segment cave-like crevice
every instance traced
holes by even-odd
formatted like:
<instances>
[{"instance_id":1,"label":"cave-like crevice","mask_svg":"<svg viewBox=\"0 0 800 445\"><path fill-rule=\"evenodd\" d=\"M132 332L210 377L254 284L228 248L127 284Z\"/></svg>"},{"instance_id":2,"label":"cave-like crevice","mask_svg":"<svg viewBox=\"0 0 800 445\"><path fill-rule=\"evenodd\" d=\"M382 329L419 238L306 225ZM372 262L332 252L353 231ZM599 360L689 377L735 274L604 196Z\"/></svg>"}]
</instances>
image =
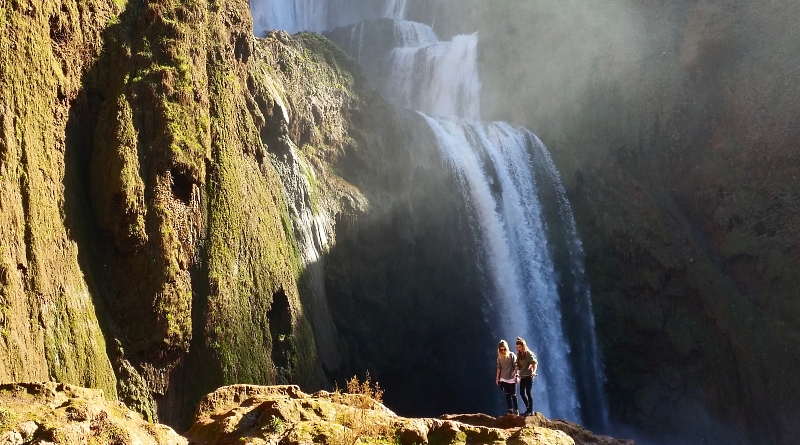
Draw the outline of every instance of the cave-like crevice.
<instances>
[{"instance_id":1,"label":"cave-like crevice","mask_svg":"<svg viewBox=\"0 0 800 445\"><path fill-rule=\"evenodd\" d=\"M288 383L291 377L292 359L292 341L291 337L292 329L292 322L289 301L283 289L280 289L273 294L273 300L267 315L272 343L271 359L276 368L278 383Z\"/></svg>"},{"instance_id":2,"label":"cave-like crevice","mask_svg":"<svg viewBox=\"0 0 800 445\"><path fill-rule=\"evenodd\" d=\"M171 190L174 197L186 205L190 205L193 188L193 182L185 170L179 167L174 167L170 172L172 180Z\"/></svg>"}]
</instances>

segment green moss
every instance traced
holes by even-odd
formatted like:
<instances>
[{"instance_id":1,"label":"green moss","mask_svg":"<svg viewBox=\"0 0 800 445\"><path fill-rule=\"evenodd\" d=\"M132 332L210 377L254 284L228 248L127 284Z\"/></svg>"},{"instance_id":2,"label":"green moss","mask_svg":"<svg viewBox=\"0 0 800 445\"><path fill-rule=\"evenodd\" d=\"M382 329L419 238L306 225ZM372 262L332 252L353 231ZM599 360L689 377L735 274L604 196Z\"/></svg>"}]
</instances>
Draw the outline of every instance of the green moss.
<instances>
[{"instance_id":1,"label":"green moss","mask_svg":"<svg viewBox=\"0 0 800 445\"><path fill-rule=\"evenodd\" d=\"M20 421L20 415L6 408L0 407L0 435L5 432L15 428Z\"/></svg>"}]
</instances>

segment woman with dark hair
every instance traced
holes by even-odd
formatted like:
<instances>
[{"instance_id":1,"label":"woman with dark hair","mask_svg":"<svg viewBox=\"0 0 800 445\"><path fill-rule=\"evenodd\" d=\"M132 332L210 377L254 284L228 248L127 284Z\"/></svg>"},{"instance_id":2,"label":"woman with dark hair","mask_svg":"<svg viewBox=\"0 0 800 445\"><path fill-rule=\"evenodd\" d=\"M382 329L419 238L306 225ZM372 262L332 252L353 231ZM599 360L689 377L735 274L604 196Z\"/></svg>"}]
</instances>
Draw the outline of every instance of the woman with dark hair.
<instances>
[{"instance_id":1,"label":"woman with dark hair","mask_svg":"<svg viewBox=\"0 0 800 445\"><path fill-rule=\"evenodd\" d=\"M517 336L516 345L518 353L517 363L520 377L520 394L525 405L526 409L524 416L528 416L532 415L532 403L533 401L531 391L532 387L533 377L537 376L538 362L535 354L529 349L525 340Z\"/></svg>"},{"instance_id":2,"label":"woman with dark hair","mask_svg":"<svg viewBox=\"0 0 800 445\"><path fill-rule=\"evenodd\" d=\"M509 350L508 344L505 340L501 340L498 346L496 384L502 388L505 395L506 401L508 408L508 414L519 415L516 391L516 384L518 381L518 368L516 355Z\"/></svg>"}]
</instances>

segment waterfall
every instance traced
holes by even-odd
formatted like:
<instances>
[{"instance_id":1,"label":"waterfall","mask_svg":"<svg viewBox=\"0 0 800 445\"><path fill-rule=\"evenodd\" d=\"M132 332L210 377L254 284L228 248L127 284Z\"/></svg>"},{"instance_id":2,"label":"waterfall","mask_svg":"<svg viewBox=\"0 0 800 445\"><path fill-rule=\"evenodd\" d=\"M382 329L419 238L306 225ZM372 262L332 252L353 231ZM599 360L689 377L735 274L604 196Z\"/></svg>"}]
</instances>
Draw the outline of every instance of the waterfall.
<instances>
[{"instance_id":1,"label":"waterfall","mask_svg":"<svg viewBox=\"0 0 800 445\"><path fill-rule=\"evenodd\" d=\"M560 241L558 248L566 262L564 285L572 285L562 291L562 295L570 300L563 306L571 323L573 335L570 340L574 347L575 365L583 404L593 409L584 410L586 422L590 425L605 429L610 423L608 401L603 389L605 380L602 361L598 346L595 323L592 308L590 289L585 275L583 246L576 227L575 219L559 174L549 152L541 140L534 133L527 131L527 137L534 152L534 167L537 173L545 177L547 181L540 181L540 195L549 195L552 202L551 208L557 211L554 220L558 223L551 226L550 238Z\"/></svg>"},{"instance_id":2,"label":"waterfall","mask_svg":"<svg viewBox=\"0 0 800 445\"><path fill-rule=\"evenodd\" d=\"M540 359L540 376L535 387L536 409L551 416L581 421L580 404L568 356L569 350L561 323L560 304L553 264L547 249L548 244L541 217L541 206L536 196L536 182L533 176L527 138L524 131L514 129L504 123L485 124L456 118L426 117L438 140L440 149L455 173L464 198L473 204L480 229L477 241L486 251L495 293L495 323L498 328L496 335L512 340L517 336L525 337Z\"/></svg>"},{"instance_id":3,"label":"waterfall","mask_svg":"<svg viewBox=\"0 0 800 445\"><path fill-rule=\"evenodd\" d=\"M430 26L416 22L397 20L372 20L358 24L347 30L335 30L327 35L338 44L362 65L369 79L386 99L398 105L420 111L430 115L452 115L479 119L480 101L480 82L477 72L477 34L455 36L451 42L441 42Z\"/></svg>"},{"instance_id":4,"label":"waterfall","mask_svg":"<svg viewBox=\"0 0 800 445\"><path fill-rule=\"evenodd\" d=\"M390 0L388 3L384 16L384 17L394 19L402 19L405 15L407 7L407 0Z\"/></svg>"},{"instance_id":5,"label":"waterfall","mask_svg":"<svg viewBox=\"0 0 800 445\"><path fill-rule=\"evenodd\" d=\"M340 13L322 12L324 20L312 26L302 21L285 27L290 30L306 29L329 30L326 34L361 64L368 78L386 99L398 105L418 111L435 137L439 153L450 169L474 221L473 242L483 249L493 291L486 301L487 317L497 328L491 335L513 341L517 335L525 338L539 357L540 369L534 388L534 408L546 415L580 422L587 419L593 427L606 428L608 424L608 408L603 389L604 377L595 333L590 294L583 267L583 250L569 203L558 173L544 144L531 131L500 122L487 124L480 122L480 82L477 66L478 34L456 36L449 42L441 42L429 25L401 20L406 9L406 2L398 0L370 2L381 7L379 13L363 10L364 0L332 0L324 5L338 5ZM295 0L285 12L307 11L320 2ZM334 28L342 24L380 16L384 19L362 21L349 27ZM343 5L359 6L357 13ZM306 9L296 7L302 3Z\"/></svg>"},{"instance_id":6,"label":"waterfall","mask_svg":"<svg viewBox=\"0 0 800 445\"><path fill-rule=\"evenodd\" d=\"M384 17L396 19L400 19L405 12L407 0L250 0L250 7L254 23L254 35L263 36L268 31L274 29L282 29L292 33L303 31L311 31L320 32L332 29L336 27L355 24L368 19Z\"/></svg>"}]
</instances>

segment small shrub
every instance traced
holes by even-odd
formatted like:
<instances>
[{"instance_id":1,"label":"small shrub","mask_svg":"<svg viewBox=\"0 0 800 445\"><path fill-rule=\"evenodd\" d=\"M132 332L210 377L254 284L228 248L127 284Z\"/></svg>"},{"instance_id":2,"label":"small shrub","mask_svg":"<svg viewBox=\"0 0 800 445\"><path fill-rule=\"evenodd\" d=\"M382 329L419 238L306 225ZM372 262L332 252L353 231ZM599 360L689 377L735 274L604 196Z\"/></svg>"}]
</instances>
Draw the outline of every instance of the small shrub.
<instances>
[{"instance_id":1,"label":"small shrub","mask_svg":"<svg viewBox=\"0 0 800 445\"><path fill-rule=\"evenodd\" d=\"M396 432L391 426L376 420L371 414L374 402L382 403L384 392L377 382L373 383L368 371L364 381L360 382L356 376L346 382L346 393L353 395L362 395L366 397L359 397L354 405L352 399L345 399L337 386L331 399L340 405L335 417L337 423L345 427L330 438L328 445L385 444L394 444L396 440Z\"/></svg>"},{"instance_id":2,"label":"small shrub","mask_svg":"<svg viewBox=\"0 0 800 445\"><path fill-rule=\"evenodd\" d=\"M11 411L4 408L0 407L0 434L14 428L19 420L19 415Z\"/></svg>"},{"instance_id":3,"label":"small shrub","mask_svg":"<svg viewBox=\"0 0 800 445\"><path fill-rule=\"evenodd\" d=\"M374 400L379 403L383 403L383 396L384 392L376 381L373 386L371 381L371 377L368 371L367 371L364 382L359 382L358 378L354 375L347 383L347 393L352 394L359 394L367 396L369 398Z\"/></svg>"},{"instance_id":4,"label":"small shrub","mask_svg":"<svg viewBox=\"0 0 800 445\"><path fill-rule=\"evenodd\" d=\"M286 427L284 420L278 417L272 416L269 420L267 424L263 428L263 429L273 433L279 434L283 433Z\"/></svg>"}]
</instances>

